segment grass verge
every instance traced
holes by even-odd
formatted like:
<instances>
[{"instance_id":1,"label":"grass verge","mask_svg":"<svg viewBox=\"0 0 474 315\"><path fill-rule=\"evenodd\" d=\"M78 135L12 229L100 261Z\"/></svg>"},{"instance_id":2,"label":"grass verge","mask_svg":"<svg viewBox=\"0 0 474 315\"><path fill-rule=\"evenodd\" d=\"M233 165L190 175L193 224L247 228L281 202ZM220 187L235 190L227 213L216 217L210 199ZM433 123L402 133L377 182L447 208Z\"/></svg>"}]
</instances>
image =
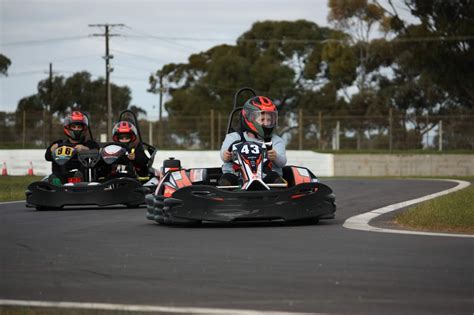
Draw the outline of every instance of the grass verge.
<instances>
[{"instance_id":1,"label":"grass verge","mask_svg":"<svg viewBox=\"0 0 474 315\"><path fill-rule=\"evenodd\" d=\"M148 312L136 312L111 310L89 309L52 308L48 307L33 307L11 306L0 306L0 314L3 315L121 315L144 314L151 314Z\"/></svg>"},{"instance_id":2,"label":"grass verge","mask_svg":"<svg viewBox=\"0 0 474 315\"><path fill-rule=\"evenodd\" d=\"M474 185L471 185L466 188L456 192L427 201L411 208L399 214L395 218L395 222L405 228L427 231L474 234Z\"/></svg>"},{"instance_id":3,"label":"grass verge","mask_svg":"<svg viewBox=\"0 0 474 315\"><path fill-rule=\"evenodd\" d=\"M30 183L41 179L41 176L0 176L0 202L7 201L25 200L25 191L27 187Z\"/></svg>"}]
</instances>

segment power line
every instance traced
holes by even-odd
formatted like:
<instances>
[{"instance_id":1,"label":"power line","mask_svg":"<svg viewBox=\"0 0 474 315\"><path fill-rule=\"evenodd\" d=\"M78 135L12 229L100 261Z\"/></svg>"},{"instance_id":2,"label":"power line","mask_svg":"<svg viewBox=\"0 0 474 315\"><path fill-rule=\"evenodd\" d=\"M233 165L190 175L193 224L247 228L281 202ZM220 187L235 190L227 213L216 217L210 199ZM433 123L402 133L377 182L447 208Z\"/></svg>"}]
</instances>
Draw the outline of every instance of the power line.
<instances>
[{"instance_id":1,"label":"power line","mask_svg":"<svg viewBox=\"0 0 474 315\"><path fill-rule=\"evenodd\" d=\"M242 42L262 42L273 43L277 42L294 43L303 43L311 44L321 42L342 42L346 40L334 39L292 39L288 38L284 39L266 38L223 38L201 37L180 37L158 36L145 33L126 27L140 35L126 35L126 37L133 38L139 38L153 39L163 41L173 45L188 49L197 49L194 47L180 44L176 41L188 41L201 42L205 41L216 42L227 42L231 41ZM74 36L54 38L49 38L34 40L23 41L5 42L0 44L1 47L35 45L44 45L56 42L80 40L89 38L89 36L79 35L78 36ZM394 42L412 42L435 41L463 41L474 40L474 36L470 35L461 35L457 36L434 36L416 37L396 38L389 41ZM116 33L114 36L119 36Z\"/></svg>"},{"instance_id":2,"label":"power line","mask_svg":"<svg viewBox=\"0 0 474 315\"><path fill-rule=\"evenodd\" d=\"M147 73L153 72L155 71L150 69L138 67L128 64L124 64L122 63L120 64L116 64L115 67L120 68L125 68L132 69L143 72L149 72Z\"/></svg>"},{"instance_id":3,"label":"power line","mask_svg":"<svg viewBox=\"0 0 474 315\"><path fill-rule=\"evenodd\" d=\"M184 48L185 50L182 49L180 50L189 53L191 49L191 51L197 50L196 49L196 47L188 46L189 45L184 45L173 40L164 38L160 38L150 34L132 28L127 26L128 29L139 35L140 36L127 35L127 37L133 38L133 37L137 38L141 38L156 39L165 42L165 43L180 47L180 48Z\"/></svg>"},{"instance_id":4,"label":"power line","mask_svg":"<svg viewBox=\"0 0 474 315\"><path fill-rule=\"evenodd\" d=\"M48 61L41 61L41 60L34 63L21 64L22 67L31 66L35 66L41 64L43 64L50 61L54 63L58 63L73 60L78 59L82 59L95 57L96 59L97 55L98 54L91 54L89 55L82 55L69 57L57 59L52 59L54 60L49 59Z\"/></svg>"},{"instance_id":5,"label":"power line","mask_svg":"<svg viewBox=\"0 0 474 315\"><path fill-rule=\"evenodd\" d=\"M125 80L138 81L144 81L148 82L148 77L144 78L135 77L119 76L114 76L115 79ZM55 73L66 74L76 74L82 72L82 71L62 70L58 70L56 69ZM102 77L103 79L103 75L92 73L86 70L82 70L90 74L93 77L100 78Z\"/></svg>"},{"instance_id":6,"label":"power line","mask_svg":"<svg viewBox=\"0 0 474 315\"><path fill-rule=\"evenodd\" d=\"M139 54L132 53L121 50L114 49L110 49L114 52L116 52L118 53L132 56L141 58L145 58L151 60L161 63L164 61L156 59L152 57L147 56Z\"/></svg>"},{"instance_id":7,"label":"power line","mask_svg":"<svg viewBox=\"0 0 474 315\"><path fill-rule=\"evenodd\" d=\"M44 71L36 70L38 71L29 71L17 72L9 73L8 76L2 78L6 79L10 77L25 76L25 75L40 74L44 74Z\"/></svg>"},{"instance_id":8,"label":"power line","mask_svg":"<svg viewBox=\"0 0 474 315\"><path fill-rule=\"evenodd\" d=\"M188 37L174 37L158 36L147 34L143 34L140 36L127 35L128 37L147 38L159 40L176 41L212 41L223 42L227 41L246 42L257 42L276 43L280 42L302 44L306 43L308 44L330 42L345 42L345 39L300 39L284 38L280 39L274 38L240 38L236 39L226 38L210 38ZM459 41L474 40L474 36L470 35L460 35L458 36L431 36L417 37L395 38L388 41L401 42L433 41Z\"/></svg>"},{"instance_id":9,"label":"power line","mask_svg":"<svg viewBox=\"0 0 474 315\"><path fill-rule=\"evenodd\" d=\"M71 41L81 39L85 39L89 37L87 36L71 36L69 37L53 38L36 40L22 41L13 42L1 43L0 46L12 46L31 45L41 45L56 42L67 41Z\"/></svg>"}]
</instances>

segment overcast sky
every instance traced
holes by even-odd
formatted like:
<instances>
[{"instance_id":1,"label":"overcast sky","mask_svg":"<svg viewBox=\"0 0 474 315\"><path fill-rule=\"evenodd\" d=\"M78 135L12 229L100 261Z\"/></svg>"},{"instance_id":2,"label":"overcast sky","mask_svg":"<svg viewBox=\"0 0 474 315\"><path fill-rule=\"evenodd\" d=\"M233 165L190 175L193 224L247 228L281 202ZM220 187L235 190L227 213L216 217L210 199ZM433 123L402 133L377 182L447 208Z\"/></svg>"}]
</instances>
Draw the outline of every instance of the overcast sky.
<instances>
[{"instance_id":1,"label":"overcast sky","mask_svg":"<svg viewBox=\"0 0 474 315\"><path fill-rule=\"evenodd\" d=\"M12 63L8 71L8 77L0 77L0 111L15 111L19 99L36 93L37 83L48 76L49 63L53 62L53 70L56 75L70 76L75 72L86 70L91 73L94 79L104 75L104 60L105 42L103 37L90 37L94 33L103 33L103 29L87 27L89 24L110 23L124 23L126 27L113 29L113 33L124 36L110 38L110 48L114 57L113 64L112 83L130 86L132 93L132 104L140 106L147 110L150 117L156 120L158 97L147 92L149 75L166 64L185 62L190 54L200 52L222 43L234 44L238 36L250 29L253 22L268 20L289 20L306 19L327 26L327 0L204 0L171 0L165 1L97 0L93 1L57 0L0 0L0 52L10 58ZM161 40L149 36L189 38L189 40Z\"/></svg>"}]
</instances>

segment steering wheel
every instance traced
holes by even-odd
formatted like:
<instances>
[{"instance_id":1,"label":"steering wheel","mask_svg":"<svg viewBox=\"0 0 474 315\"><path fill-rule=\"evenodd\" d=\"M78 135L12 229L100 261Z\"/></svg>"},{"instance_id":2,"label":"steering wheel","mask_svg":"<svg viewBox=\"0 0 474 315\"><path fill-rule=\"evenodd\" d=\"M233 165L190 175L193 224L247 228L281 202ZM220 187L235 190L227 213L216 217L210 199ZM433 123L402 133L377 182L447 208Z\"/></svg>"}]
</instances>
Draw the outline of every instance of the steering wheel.
<instances>
[{"instance_id":1,"label":"steering wheel","mask_svg":"<svg viewBox=\"0 0 474 315\"><path fill-rule=\"evenodd\" d=\"M234 148L233 149L234 145L244 142L241 140L237 140L233 142L229 145L229 146L227 150L228 152L229 150L232 154L232 160L229 162L232 162L234 164L240 165L240 163L238 159L237 158Z\"/></svg>"},{"instance_id":2,"label":"steering wheel","mask_svg":"<svg viewBox=\"0 0 474 315\"><path fill-rule=\"evenodd\" d=\"M85 167L87 168L91 168L95 166L99 160L100 159L99 150L97 149L91 149L93 150L82 151L78 153L78 159L81 164Z\"/></svg>"}]
</instances>

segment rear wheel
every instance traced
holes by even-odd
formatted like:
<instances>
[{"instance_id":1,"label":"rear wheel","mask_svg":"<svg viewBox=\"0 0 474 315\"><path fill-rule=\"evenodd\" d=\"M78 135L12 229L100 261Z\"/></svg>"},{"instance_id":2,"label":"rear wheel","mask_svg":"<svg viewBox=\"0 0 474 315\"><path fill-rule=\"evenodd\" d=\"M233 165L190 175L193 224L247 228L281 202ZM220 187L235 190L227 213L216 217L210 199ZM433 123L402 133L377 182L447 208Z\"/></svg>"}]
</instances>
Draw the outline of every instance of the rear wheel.
<instances>
[{"instance_id":1,"label":"rear wheel","mask_svg":"<svg viewBox=\"0 0 474 315\"><path fill-rule=\"evenodd\" d=\"M291 225L299 226L302 225L315 225L319 223L319 218L304 218L306 219L301 219L288 221L288 224Z\"/></svg>"}]
</instances>

